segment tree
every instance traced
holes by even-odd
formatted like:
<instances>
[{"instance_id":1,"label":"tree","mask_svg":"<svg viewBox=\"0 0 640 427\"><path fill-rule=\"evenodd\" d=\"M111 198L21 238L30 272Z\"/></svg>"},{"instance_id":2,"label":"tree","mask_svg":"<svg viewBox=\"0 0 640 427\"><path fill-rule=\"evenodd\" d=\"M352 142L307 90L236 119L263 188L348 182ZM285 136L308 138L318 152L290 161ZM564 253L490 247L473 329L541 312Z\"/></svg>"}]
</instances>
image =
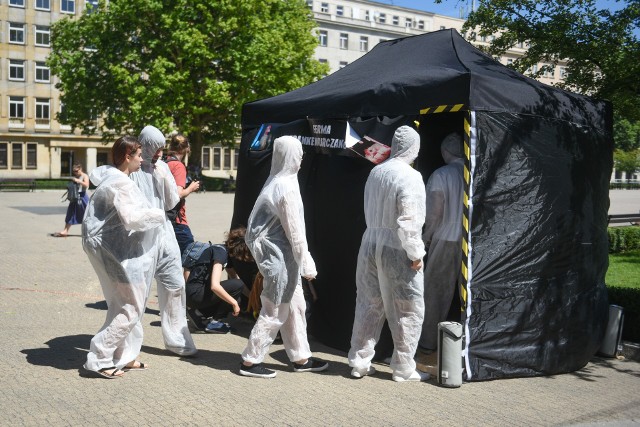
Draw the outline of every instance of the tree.
<instances>
[{"instance_id":1,"label":"tree","mask_svg":"<svg viewBox=\"0 0 640 427\"><path fill-rule=\"evenodd\" d=\"M52 25L52 52L48 61L52 71L59 79L58 85L66 113L58 119L89 134L100 131L105 141L123 133L137 134L145 125L152 124L166 132L177 130L189 136L192 147L191 161L200 162L201 145L215 141L231 146L239 133L241 108L244 103L295 89L316 80L328 72L327 66L311 58L318 41L313 34L315 23L303 0L126 0L101 0L97 8L89 10L77 19L63 19ZM95 116L102 117L102 124L95 129Z\"/></svg>"},{"instance_id":2,"label":"tree","mask_svg":"<svg viewBox=\"0 0 640 427\"><path fill-rule=\"evenodd\" d=\"M633 0L622 2L623 6L619 11L597 10L595 0L479 0L479 6L476 11L471 12L463 27L463 31L477 31L480 36L497 35L486 51L493 55L501 55L511 48L525 42L527 48L524 56L514 61L512 67L523 73L538 63L547 63L531 76L536 77L557 66L560 61L566 60L566 78L556 86L612 101L615 110L620 117L633 121L640 121L640 44L635 34L640 26L640 2Z\"/></svg>"},{"instance_id":3,"label":"tree","mask_svg":"<svg viewBox=\"0 0 640 427\"><path fill-rule=\"evenodd\" d=\"M625 151L631 151L640 148L640 122L631 122L625 119L617 117L614 117L614 143L616 148Z\"/></svg>"},{"instance_id":4,"label":"tree","mask_svg":"<svg viewBox=\"0 0 640 427\"><path fill-rule=\"evenodd\" d=\"M640 150L637 149L629 151L624 151L617 149L614 153L614 162L616 170L622 172L626 172L628 178L637 171L640 170Z\"/></svg>"}]
</instances>

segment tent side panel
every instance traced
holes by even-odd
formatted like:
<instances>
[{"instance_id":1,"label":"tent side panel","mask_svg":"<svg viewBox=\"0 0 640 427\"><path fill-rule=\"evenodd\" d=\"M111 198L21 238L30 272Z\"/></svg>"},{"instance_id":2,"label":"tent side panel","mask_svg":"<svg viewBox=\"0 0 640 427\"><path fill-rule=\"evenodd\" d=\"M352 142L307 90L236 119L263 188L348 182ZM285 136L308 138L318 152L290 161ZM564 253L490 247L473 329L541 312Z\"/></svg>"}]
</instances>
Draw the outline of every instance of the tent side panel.
<instances>
[{"instance_id":1,"label":"tent side panel","mask_svg":"<svg viewBox=\"0 0 640 427\"><path fill-rule=\"evenodd\" d=\"M612 166L612 135L563 121L503 113L477 113L476 168L474 172L473 209L471 221L472 279L468 286L471 297L471 310L469 315L468 360L472 380L542 375L568 372L582 368L599 348L607 317L607 299L604 279L608 263L607 218L608 205L608 182Z\"/></svg>"}]
</instances>

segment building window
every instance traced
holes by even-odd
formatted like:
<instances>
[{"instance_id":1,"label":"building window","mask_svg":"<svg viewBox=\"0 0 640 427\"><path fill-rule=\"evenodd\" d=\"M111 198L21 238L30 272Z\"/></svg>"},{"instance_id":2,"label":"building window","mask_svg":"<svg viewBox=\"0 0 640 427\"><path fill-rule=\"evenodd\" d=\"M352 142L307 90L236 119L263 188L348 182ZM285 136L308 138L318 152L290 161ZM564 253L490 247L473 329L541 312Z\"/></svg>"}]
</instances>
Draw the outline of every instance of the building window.
<instances>
[{"instance_id":1,"label":"building window","mask_svg":"<svg viewBox=\"0 0 640 427\"><path fill-rule=\"evenodd\" d=\"M340 61L339 64L339 69L341 69L347 66L348 64L348 62L346 61Z\"/></svg>"},{"instance_id":2,"label":"building window","mask_svg":"<svg viewBox=\"0 0 640 427\"><path fill-rule=\"evenodd\" d=\"M202 152L201 162L201 166L203 170L208 170L210 169L210 165L211 149L208 147L203 147Z\"/></svg>"},{"instance_id":3,"label":"building window","mask_svg":"<svg viewBox=\"0 0 640 427\"><path fill-rule=\"evenodd\" d=\"M325 64L328 62L327 59L323 58L321 58L317 60L320 61L318 62Z\"/></svg>"},{"instance_id":4,"label":"building window","mask_svg":"<svg viewBox=\"0 0 640 427\"><path fill-rule=\"evenodd\" d=\"M9 80L20 81L25 81L25 61L21 60L9 60Z\"/></svg>"},{"instance_id":5,"label":"building window","mask_svg":"<svg viewBox=\"0 0 640 427\"><path fill-rule=\"evenodd\" d=\"M418 29L423 30L425 29L425 24L424 20L419 20L418 23Z\"/></svg>"},{"instance_id":6,"label":"building window","mask_svg":"<svg viewBox=\"0 0 640 427\"><path fill-rule=\"evenodd\" d=\"M94 12L97 11L98 5L98 0L85 0L85 9L88 14L89 12L89 14Z\"/></svg>"},{"instance_id":7,"label":"building window","mask_svg":"<svg viewBox=\"0 0 640 427\"><path fill-rule=\"evenodd\" d=\"M0 169L7 169L8 167L8 144L6 143L0 143Z\"/></svg>"},{"instance_id":8,"label":"building window","mask_svg":"<svg viewBox=\"0 0 640 427\"><path fill-rule=\"evenodd\" d=\"M239 150L235 150L235 149L233 150L234 154L234 165L233 169L236 170L237 170L238 164L239 154Z\"/></svg>"},{"instance_id":9,"label":"building window","mask_svg":"<svg viewBox=\"0 0 640 427\"><path fill-rule=\"evenodd\" d=\"M392 19L392 24L395 25L399 25L399 16L393 16Z\"/></svg>"},{"instance_id":10,"label":"building window","mask_svg":"<svg viewBox=\"0 0 640 427\"><path fill-rule=\"evenodd\" d=\"M45 83L49 83L50 81L50 70L48 66L47 66L45 62L36 62L35 65L35 80L36 82Z\"/></svg>"},{"instance_id":11,"label":"building window","mask_svg":"<svg viewBox=\"0 0 640 427\"><path fill-rule=\"evenodd\" d=\"M17 23L9 23L9 42L17 44L25 44L25 25Z\"/></svg>"},{"instance_id":12,"label":"building window","mask_svg":"<svg viewBox=\"0 0 640 427\"><path fill-rule=\"evenodd\" d=\"M380 13L379 18L379 23L384 24L386 23L386 14L384 13Z\"/></svg>"},{"instance_id":13,"label":"building window","mask_svg":"<svg viewBox=\"0 0 640 427\"><path fill-rule=\"evenodd\" d=\"M412 28L413 26L413 22L411 18L405 18L405 27L408 28Z\"/></svg>"},{"instance_id":14,"label":"building window","mask_svg":"<svg viewBox=\"0 0 640 427\"><path fill-rule=\"evenodd\" d=\"M554 67L550 65L545 65L547 66L544 66L543 76L546 78L553 79L555 78L555 69Z\"/></svg>"},{"instance_id":15,"label":"building window","mask_svg":"<svg viewBox=\"0 0 640 427\"><path fill-rule=\"evenodd\" d=\"M344 16L344 6L340 5L337 5L336 8L336 15L339 16Z\"/></svg>"},{"instance_id":16,"label":"building window","mask_svg":"<svg viewBox=\"0 0 640 427\"><path fill-rule=\"evenodd\" d=\"M24 8L25 6L25 0L9 0L9 5L12 6L16 7L20 7Z\"/></svg>"},{"instance_id":17,"label":"building window","mask_svg":"<svg viewBox=\"0 0 640 427\"><path fill-rule=\"evenodd\" d=\"M568 72L566 67L560 67L560 78L562 79L566 79L568 76Z\"/></svg>"},{"instance_id":18,"label":"building window","mask_svg":"<svg viewBox=\"0 0 640 427\"><path fill-rule=\"evenodd\" d=\"M109 162L109 153L107 152L100 152L96 153L96 166L100 166L107 165Z\"/></svg>"},{"instance_id":19,"label":"building window","mask_svg":"<svg viewBox=\"0 0 640 427\"><path fill-rule=\"evenodd\" d=\"M328 35L326 30L320 30L318 34L318 41L320 46L325 47L327 46L327 43Z\"/></svg>"},{"instance_id":20,"label":"building window","mask_svg":"<svg viewBox=\"0 0 640 427\"><path fill-rule=\"evenodd\" d=\"M340 49L348 49L348 34L346 33L340 33Z\"/></svg>"},{"instance_id":21,"label":"building window","mask_svg":"<svg viewBox=\"0 0 640 427\"><path fill-rule=\"evenodd\" d=\"M75 14L75 0L61 0L60 10L63 13Z\"/></svg>"},{"instance_id":22,"label":"building window","mask_svg":"<svg viewBox=\"0 0 640 427\"><path fill-rule=\"evenodd\" d=\"M329 4L324 2L322 2L321 5L320 12L323 13L329 13Z\"/></svg>"},{"instance_id":23,"label":"building window","mask_svg":"<svg viewBox=\"0 0 640 427\"><path fill-rule=\"evenodd\" d=\"M42 129L48 129L50 126L50 99L42 98L36 98L35 105L35 127Z\"/></svg>"},{"instance_id":24,"label":"building window","mask_svg":"<svg viewBox=\"0 0 640 427\"><path fill-rule=\"evenodd\" d=\"M35 27L35 45L38 46L46 46L46 47L50 46L50 27L37 25Z\"/></svg>"},{"instance_id":25,"label":"building window","mask_svg":"<svg viewBox=\"0 0 640 427\"><path fill-rule=\"evenodd\" d=\"M214 147L213 150L213 156L212 169L215 170L220 170L221 168L221 147Z\"/></svg>"},{"instance_id":26,"label":"building window","mask_svg":"<svg viewBox=\"0 0 640 427\"><path fill-rule=\"evenodd\" d=\"M369 10L365 10L365 19L366 21L370 21L371 20L370 16L370 12Z\"/></svg>"},{"instance_id":27,"label":"building window","mask_svg":"<svg viewBox=\"0 0 640 427\"><path fill-rule=\"evenodd\" d=\"M224 162L223 169L226 170L230 170L231 168L231 151L229 148L225 148L227 149L224 149Z\"/></svg>"},{"instance_id":28,"label":"building window","mask_svg":"<svg viewBox=\"0 0 640 427\"><path fill-rule=\"evenodd\" d=\"M313 0L307 0L306 3L308 8L312 10L313 8Z\"/></svg>"},{"instance_id":29,"label":"building window","mask_svg":"<svg viewBox=\"0 0 640 427\"><path fill-rule=\"evenodd\" d=\"M9 128L24 128L25 108L25 97L19 97L9 96Z\"/></svg>"},{"instance_id":30,"label":"building window","mask_svg":"<svg viewBox=\"0 0 640 427\"><path fill-rule=\"evenodd\" d=\"M368 37L366 36L361 36L360 39L360 51L365 52L369 51L368 50Z\"/></svg>"},{"instance_id":31,"label":"building window","mask_svg":"<svg viewBox=\"0 0 640 427\"><path fill-rule=\"evenodd\" d=\"M19 169L21 169L23 164L23 153L22 155L23 149L23 144L21 143L12 143L12 163L12 168Z\"/></svg>"},{"instance_id":32,"label":"building window","mask_svg":"<svg viewBox=\"0 0 640 427\"><path fill-rule=\"evenodd\" d=\"M27 146L26 155L27 153L26 160L26 168L29 169L36 169L37 167L37 146L39 146L35 143L28 143Z\"/></svg>"},{"instance_id":33,"label":"building window","mask_svg":"<svg viewBox=\"0 0 640 427\"><path fill-rule=\"evenodd\" d=\"M446 28L446 27L441 25L440 28L440 30L445 30Z\"/></svg>"},{"instance_id":34,"label":"building window","mask_svg":"<svg viewBox=\"0 0 640 427\"><path fill-rule=\"evenodd\" d=\"M50 10L50 0L35 0L35 8L39 10L46 10L46 11Z\"/></svg>"},{"instance_id":35,"label":"building window","mask_svg":"<svg viewBox=\"0 0 640 427\"><path fill-rule=\"evenodd\" d=\"M486 44L487 40L487 36L486 35L482 35L480 40L481 42L485 42Z\"/></svg>"},{"instance_id":36,"label":"building window","mask_svg":"<svg viewBox=\"0 0 640 427\"><path fill-rule=\"evenodd\" d=\"M508 60L507 58L507 65L510 66L513 64L513 59L509 58Z\"/></svg>"}]
</instances>

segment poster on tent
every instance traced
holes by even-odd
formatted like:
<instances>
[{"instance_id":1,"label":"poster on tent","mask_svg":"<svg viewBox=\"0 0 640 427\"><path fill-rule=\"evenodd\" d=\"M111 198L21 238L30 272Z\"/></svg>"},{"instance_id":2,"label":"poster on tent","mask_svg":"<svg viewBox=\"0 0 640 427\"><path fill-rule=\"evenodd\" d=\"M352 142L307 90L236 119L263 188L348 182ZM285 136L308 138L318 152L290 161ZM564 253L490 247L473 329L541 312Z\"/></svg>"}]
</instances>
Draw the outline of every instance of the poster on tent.
<instances>
[{"instance_id":1,"label":"poster on tent","mask_svg":"<svg viewBox=\"0 0 640 427\"><path fill-rule=\"evenodd\" d=\"M306 149L313 149L320 153L351 156L355 154L359 157L376 164L381 163L389 157L391 150L389 146L368 135L360 136L346 120L330 119L301 119L286 124L276 123L266 123L261 125L250 146L251 151L271 150L275 138L287 135L296 137Z\"/></svg>"}]
</instances>

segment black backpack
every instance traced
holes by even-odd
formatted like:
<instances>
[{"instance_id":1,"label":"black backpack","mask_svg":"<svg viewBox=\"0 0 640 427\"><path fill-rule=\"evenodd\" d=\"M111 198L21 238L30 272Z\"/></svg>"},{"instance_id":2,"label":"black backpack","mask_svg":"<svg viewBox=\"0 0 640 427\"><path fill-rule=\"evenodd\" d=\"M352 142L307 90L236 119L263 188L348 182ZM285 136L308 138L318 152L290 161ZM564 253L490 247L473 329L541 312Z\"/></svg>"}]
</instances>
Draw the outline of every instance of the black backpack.
<instances>
[{"instance_id":1,"label":"black backpack","mask_svg":"<svg viewBox=\"0 0 640 427\"><path fill-rule=\"evenodd\" d=\"M66 197L66 200L73 203L79 201L80 197L79 185L72 181L70 181L67 185L67 189L66 194L62 197Z\"/></svg>"}]
</instances>

